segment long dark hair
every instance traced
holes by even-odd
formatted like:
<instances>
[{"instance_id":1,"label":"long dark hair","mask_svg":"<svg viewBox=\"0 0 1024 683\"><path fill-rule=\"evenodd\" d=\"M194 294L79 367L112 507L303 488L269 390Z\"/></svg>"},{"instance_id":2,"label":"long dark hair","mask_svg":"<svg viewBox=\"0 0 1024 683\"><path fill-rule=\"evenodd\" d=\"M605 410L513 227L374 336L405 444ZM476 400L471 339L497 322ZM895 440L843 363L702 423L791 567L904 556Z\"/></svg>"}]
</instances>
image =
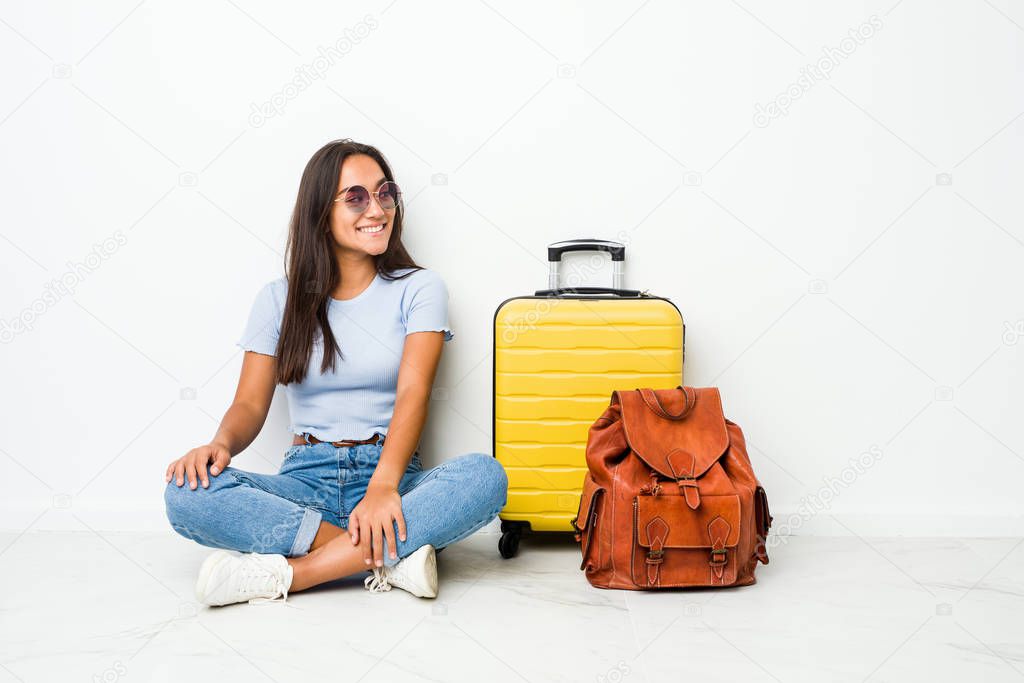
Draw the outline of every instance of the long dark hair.
<instances>
[{"instance_id":1,"label":"long dark hair","mask_svg":"<svg viewBox=\"0 0 1024 683\"><path fill-rule=\"evenodd\" d=\"M307 164L302 175L291 220L285 262L288 290L277 348L277 382L283 384L303 381L307 373L318 329L323 338L323 358L320 373L335 369L335 354L341 355L341 351L328 322L330 295L341 281L330 225L330 216L344 160L350 155L361 154L371 157L379 164L387 180L395 181L391 167L378 149L346 138L328 143L314 154ZM386 252L374 257L376 272L384 279L393 280L408 277L414 270L395 278L392 272L405 268L420 269L401 242L404 204L398 203Z\"/></svg>"}]
</instances>

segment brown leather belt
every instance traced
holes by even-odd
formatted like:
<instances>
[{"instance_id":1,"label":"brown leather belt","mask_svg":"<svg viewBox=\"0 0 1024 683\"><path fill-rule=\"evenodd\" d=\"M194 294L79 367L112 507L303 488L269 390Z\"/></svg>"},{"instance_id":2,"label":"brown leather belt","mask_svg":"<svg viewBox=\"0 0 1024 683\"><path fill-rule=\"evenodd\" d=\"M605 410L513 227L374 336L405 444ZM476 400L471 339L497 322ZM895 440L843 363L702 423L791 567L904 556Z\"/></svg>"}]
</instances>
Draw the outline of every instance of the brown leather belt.
<instances>
[{"instance_id":1,"label":"brown leather belt","mask_svg":"<svg viewBox=\"0 0 1024 683\"><path fill-rule=\"evenodd\" d=\"M293 445L329 443L336 447L348 447L360 445L375 445L381 441L382 437L379 433L365 440L350 440L330 442L324 442L310 434L300 435L294 435Z\"/></svg>"}]
</instances>

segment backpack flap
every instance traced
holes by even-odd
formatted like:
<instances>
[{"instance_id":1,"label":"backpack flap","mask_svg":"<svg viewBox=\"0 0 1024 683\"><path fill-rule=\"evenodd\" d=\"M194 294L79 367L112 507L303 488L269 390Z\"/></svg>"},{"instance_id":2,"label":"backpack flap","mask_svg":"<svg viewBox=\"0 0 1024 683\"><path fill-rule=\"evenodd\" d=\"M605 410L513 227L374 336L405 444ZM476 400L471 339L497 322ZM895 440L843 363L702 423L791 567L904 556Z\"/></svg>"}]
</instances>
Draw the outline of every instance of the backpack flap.
<instances>
[{"instance_id":1,"label":"backpack flap","mask_svg":"<svg viewBox=\"0 0 1024 683\"><path fill-rule=\"evenodd\" d=\"M633 391L616 391L615 398L621 405L624 433L631 449L651 468L664 477L675 480L691 509L696 510L700 504L700 496L696 481L722 456L729 446L729 438L718 388L679 387L673 390L637 389Z\"/></svg>"}]
</instances>

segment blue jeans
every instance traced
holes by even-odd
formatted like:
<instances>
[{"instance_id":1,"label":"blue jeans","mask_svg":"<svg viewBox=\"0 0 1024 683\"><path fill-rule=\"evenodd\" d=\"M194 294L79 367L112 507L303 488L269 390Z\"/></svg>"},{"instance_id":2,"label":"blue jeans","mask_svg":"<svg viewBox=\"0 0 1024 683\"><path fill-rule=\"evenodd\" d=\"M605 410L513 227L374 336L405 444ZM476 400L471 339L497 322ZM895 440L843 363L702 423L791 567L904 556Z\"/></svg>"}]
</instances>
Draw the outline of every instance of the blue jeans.
<instances>
[{"instance_id":1,"label":"blue jeans","mask_svg":"<svg viewBox=\"0 0 1024 683\"><path fill-rule=\"evenodd\" d=\"M190 489L187 478L180 488L174 478L165 488L166 512L172 527L183 536L209 547L296 557L307 554L322 521L347 529L349 516L364 495L383 448L383 443L338 448L328 443L295 445L288 449L278 475L252 473L229 466L217 476L209 476L209 488ZM390 567L423 545L432 544L437 550L464 538L493 520L506 503L507 479L502 465L493 457L483 453L467 453L424 471L417 451L398 486L407 532L406 541L399 540L395 524L398 559L392 559L386 549L383 563Z\"/></svg>"}]
</instances>

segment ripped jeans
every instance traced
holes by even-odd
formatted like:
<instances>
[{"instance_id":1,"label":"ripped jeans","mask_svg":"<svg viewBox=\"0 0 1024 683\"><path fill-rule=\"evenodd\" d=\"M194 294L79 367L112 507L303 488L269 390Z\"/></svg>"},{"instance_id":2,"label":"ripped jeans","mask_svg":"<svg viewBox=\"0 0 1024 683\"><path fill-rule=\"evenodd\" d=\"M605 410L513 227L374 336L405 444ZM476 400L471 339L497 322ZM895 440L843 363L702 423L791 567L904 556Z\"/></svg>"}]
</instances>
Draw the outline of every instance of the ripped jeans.
<instances>
[{"instance_id":1,"label":"ripped jeans","mask_svg":"<svg viewBox=\"0 0 1024 683\"><path fill-rule=\"evenodd\" d=\"M336 448L329 443L295 445L288 449L278 474L271 475L248 472L230 466L216 476L209 476L209 488L190 489L187 478L180 488L174 478L165 487L166 512L172 527L183 536L209 547L293 557L307 554L322 521L347 529L349 516L364 495L383 448L381 443ZM502 465L493 457L483 453L467 453L424 471L417 451L398 486L407 532L406 541L399 540L396 526L397 560L386 549L383 563L390 567L423 545L432 544L437 550L463 539L493 520L506 503L507 479Z\"/></svg>"}]
</instances>

